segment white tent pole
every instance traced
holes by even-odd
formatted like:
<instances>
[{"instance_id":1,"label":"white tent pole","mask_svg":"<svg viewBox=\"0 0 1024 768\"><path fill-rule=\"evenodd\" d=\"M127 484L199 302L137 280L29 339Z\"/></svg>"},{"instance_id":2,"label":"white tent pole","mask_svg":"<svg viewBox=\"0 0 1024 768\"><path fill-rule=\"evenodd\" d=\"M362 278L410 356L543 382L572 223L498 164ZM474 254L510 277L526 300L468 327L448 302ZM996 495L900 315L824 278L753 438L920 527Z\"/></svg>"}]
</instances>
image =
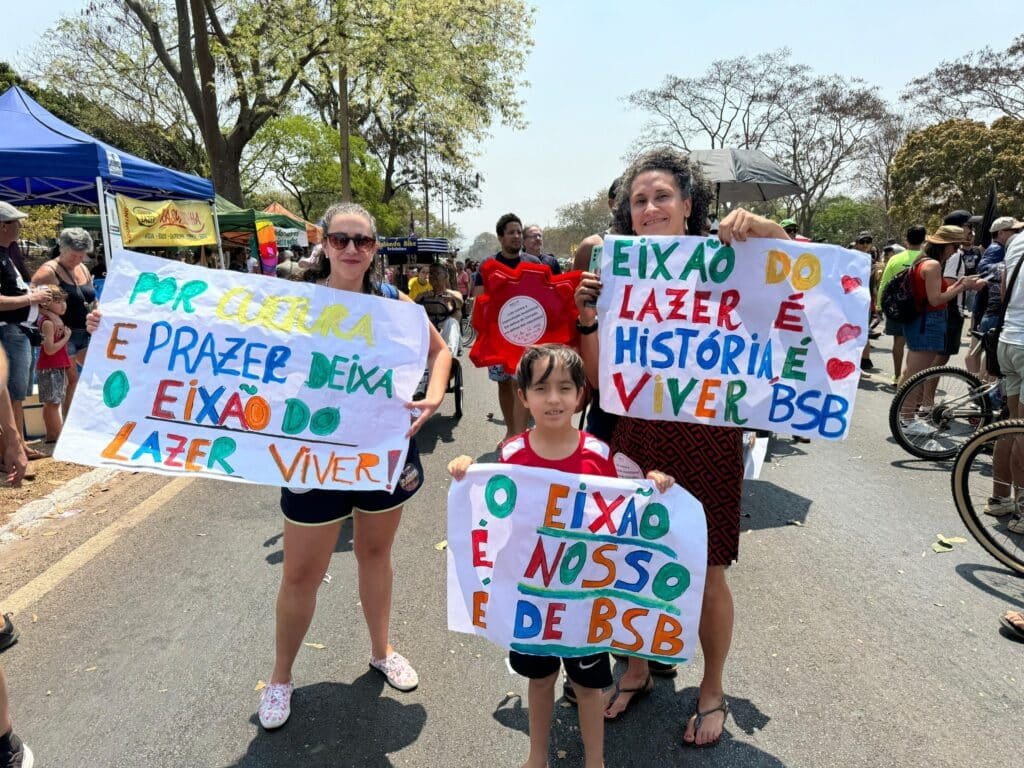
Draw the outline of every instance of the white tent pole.
<instances>
[{"instance_id":1,"label":"white tent pole","mask_svg":"<svg viewBox=\"0 0 1024 768\"><path fill-rule=\"evenodd\" d=\"M213 217L215 229L216 243L218 251L220 267L222 270L226 269L224 256L222 248L221 233L220 234L218 212L216 206L216 198L211 203L213 213Z\"/></svg>"},{"instance_id":2,"label":"white tent pole","mask_svg":"<svg viewBox=\"0 0 1024 768\"><path fill-rule=\"evenodd\" d=\"M97 198L101 227L101 231L104 247L104 253L108 269L113 266L113 256L107 218L106 204L103 186L102 178L97 175L96 180Z\"/></svg>"}]
</instances>

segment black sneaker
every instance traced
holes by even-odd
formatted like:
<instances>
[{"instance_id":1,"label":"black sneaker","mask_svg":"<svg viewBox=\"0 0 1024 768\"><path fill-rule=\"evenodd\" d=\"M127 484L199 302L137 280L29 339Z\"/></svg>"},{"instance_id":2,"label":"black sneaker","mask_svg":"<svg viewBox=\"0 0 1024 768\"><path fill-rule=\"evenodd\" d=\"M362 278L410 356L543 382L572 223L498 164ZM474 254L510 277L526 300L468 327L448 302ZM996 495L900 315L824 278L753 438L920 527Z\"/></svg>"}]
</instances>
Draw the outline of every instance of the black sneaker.
<instances>
[{"instance_id":1,"label":"black sneaker","mask_svg":"<svg viewBox=\"0 0 1024 768\"><path fill-rule=\"evenodd\" d=\"M872 371L877 370L871 361L870 357L862 357L860 366L862 370L868 372Z\"/></svg>"},{"instance_id":2,"label":"black sneaker","mask_svg":"<svg viewBox=\"0 0 1024 768\"><path fill-rule=\"evenodd\" d=\"M11 614L4 614L3 618L4 622L2 630L0 630L0 653L13 645L18 641L18 633L11 621ZM0 763L0 768L4 768Z\"/></svg>"},{"instance_id":3,"label":"black sneaker","mask_svg":"<svg viewBox=\"0 0 1024 768\"><path fill-rule=\"evenodd\" d=\"M28 746L24 744L18 736L12 732L8 732L6 740L9 745L6 749L2 744L4 737L0 737L0 768L34 768L34 756Z\"/></svg>"}]
</instances>

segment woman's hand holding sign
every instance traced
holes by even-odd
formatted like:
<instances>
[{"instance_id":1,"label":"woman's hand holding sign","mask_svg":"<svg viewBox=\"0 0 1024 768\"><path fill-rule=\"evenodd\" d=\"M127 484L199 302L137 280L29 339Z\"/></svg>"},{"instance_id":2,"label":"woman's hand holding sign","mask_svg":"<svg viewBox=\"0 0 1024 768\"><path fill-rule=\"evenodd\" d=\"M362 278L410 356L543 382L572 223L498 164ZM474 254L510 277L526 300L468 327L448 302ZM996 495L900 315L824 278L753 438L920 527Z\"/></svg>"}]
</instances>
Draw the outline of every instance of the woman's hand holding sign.
<instances>
[{"instance_id":1,"label":"woman's hand holding sign","mask_svg":"<svg viewBox=\"0 0 1024 768\"><path fill-rule=\"evenodd\" d=\"M776 222L741 208L737 208L729 213L720 223L718 233L719 240L729 246L734 240L744 242L750 237L760 237L786 240L790 239L784 229Z\"/></svg>"}]
</instances>

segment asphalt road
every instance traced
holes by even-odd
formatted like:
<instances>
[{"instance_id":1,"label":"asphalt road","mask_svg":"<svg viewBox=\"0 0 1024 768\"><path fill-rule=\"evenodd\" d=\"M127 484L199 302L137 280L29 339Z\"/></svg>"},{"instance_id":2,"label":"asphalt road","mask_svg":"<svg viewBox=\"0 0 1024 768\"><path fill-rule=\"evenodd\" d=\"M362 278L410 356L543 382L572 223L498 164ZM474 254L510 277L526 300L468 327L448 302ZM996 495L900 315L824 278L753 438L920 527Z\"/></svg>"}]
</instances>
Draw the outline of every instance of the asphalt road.
<instances>
[{"instance_id":1,"label":"asphalt road","mask_svg":"<svg viewBox=\"0 0 1024 768\"><path fill-rule=\"evenodd\" d=\"M273 608L282 558L276 489L203 481L189 484L158 507L166 478L133 474L83 505L82 513L46 526L27 541L0 550L0 595L30 595L18 616L23 640L1 658L10 680L17 730L35 750L38 766L103 767L451 766L520 765L527 752L525 681L508 673L502 652L485 641L445 630L445 554L434 547L445 537L446 461L457 453L486 454L504 432L484 414L497 410L494 388L479 371L468 372L466 417L456 424L450 397L420 438L428 484L408 507L397 539L393 642L420 670L421 688L407 695L391 690L367 666L369 643L358 603L349 527L344 528L308 639L297 663L292 720L277 733L262 733L255 718L258 682L270 675L273 653ZM887 438L888 394L873 381L865 380L857 399L853 432L846 442L799 445L775 440L761 479L746 486L740 560L729 572L737 606L737 626L725 682L732 706L727 737L716 749L695 753L678 745L683 723L695 703L700 657L674 680L659 680L653 694L607 731L607 766L939 766L1006 766L1020 762L1015 742L1022 708L1020 646L998 633L997 614L1007 606L1024 607L1024 582L1000 568L972 540L943 555L929 549L936 534L965 535L949 496L948 467L911 459ZM557 707L551 766L582 766L575 709ZM78 551L77 569L68 575L68 553Z\"/></svg>"}]
</instances>

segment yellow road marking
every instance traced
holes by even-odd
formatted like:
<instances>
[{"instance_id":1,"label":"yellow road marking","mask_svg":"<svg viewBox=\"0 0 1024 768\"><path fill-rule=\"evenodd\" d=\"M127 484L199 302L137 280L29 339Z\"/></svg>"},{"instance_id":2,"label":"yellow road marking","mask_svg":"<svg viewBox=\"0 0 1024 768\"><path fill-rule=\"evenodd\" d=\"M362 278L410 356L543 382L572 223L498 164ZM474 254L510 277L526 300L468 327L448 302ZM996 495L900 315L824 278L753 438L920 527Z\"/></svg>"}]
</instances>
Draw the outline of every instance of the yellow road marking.
<instances>
[{"instance_id":1,"label":"yellow road marking","mask_svg":"<svg viewBox=\"0 0 1024 768\"><path fill-rule=\"evenodd\" d=\"M9 597L0 600L0 606L5 612L20 613L58 586L117 540L122 533L134 527L160 508L194 481L193 477L178 477L128 512L121 516L112 524L89 539Z\"/></svg>"}]
</instances>

